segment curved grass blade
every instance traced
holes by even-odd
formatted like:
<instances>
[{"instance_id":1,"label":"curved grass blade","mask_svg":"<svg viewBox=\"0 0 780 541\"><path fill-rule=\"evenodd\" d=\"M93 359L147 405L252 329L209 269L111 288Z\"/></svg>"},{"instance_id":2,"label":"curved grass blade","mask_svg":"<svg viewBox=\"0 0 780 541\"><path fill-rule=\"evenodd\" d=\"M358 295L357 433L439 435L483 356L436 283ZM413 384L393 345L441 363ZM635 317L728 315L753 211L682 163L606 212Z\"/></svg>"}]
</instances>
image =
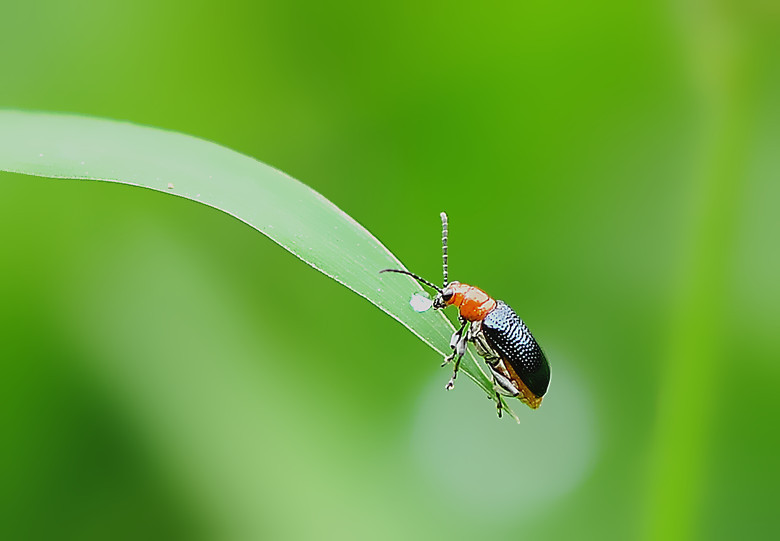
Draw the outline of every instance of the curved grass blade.
<instances>
[{"instance_id":1,"label":"curved grass blade","mask_svg":"<svg viewBox=\"0 0 780 541\"><path fill-rule=\"evenodd\" d=\"M405 268L396 257L362 226L317 192L280 171L247 156L210 142L182 134L123 122L72 115L0 110L0 170L38 176L114 182L141 187L189 199L223 211L256 229L307 263L365 298L405 326L441 355L449 351L449 340L454 328L448 319L439 311L416 312L408 305L411 294L422 289L412 278L395 275L380 275L378 271L385 268ZM493 395L491 383L470 351L461 368L489 395Z\"/></svg>"}]
</instances>

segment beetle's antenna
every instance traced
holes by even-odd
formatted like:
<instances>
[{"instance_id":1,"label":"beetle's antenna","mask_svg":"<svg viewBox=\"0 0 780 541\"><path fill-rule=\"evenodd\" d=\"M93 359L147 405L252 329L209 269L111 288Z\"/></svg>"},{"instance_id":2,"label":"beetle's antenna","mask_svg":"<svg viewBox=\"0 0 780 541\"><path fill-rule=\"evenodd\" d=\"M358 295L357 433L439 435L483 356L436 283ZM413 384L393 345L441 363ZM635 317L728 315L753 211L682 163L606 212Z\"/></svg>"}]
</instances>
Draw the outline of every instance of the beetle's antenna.
<instances>
[{"instance_id":1,"label":"beetle's antenna","mask_svg":"<svg viewBox=\"0 0 780 541\"><path fill-rule=\"evenodd\" d=\"M448 283L448 244L447 246L448 238L448 220L446 212L441 212L440 215L442 223L442 246L443 268L443 281L444 279L443 287L446 287Z\"/></svg>"},{"instance_id":2,"label":"beetle's antenna","mask_svg":"<svg viewBox=\"0 0 780 541\"><path fill-rule=\"evenodd\" d=\"M424 279L420 277L415 274L405 270L391 269L384 269L379 271L380 273L389 272L393 272L403 274L410 276L420 282L434 289L441 294L442 288L439 287Z\"/></svg>"}]
</instances>

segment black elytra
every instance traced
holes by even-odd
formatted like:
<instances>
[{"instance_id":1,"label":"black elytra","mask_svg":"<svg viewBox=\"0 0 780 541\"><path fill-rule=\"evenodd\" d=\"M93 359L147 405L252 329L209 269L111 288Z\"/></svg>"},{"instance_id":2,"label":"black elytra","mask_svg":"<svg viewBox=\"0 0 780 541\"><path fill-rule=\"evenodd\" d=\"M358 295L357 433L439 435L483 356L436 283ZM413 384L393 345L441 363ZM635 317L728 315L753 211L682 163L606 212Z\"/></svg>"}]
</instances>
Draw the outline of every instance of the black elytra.
<instances>
[{"instance_id":1,"label":"black elytra","mask_svg":"<svg viewBox=\"0 0 780 541\"><path fill-rule=\"evenodd\" d=\"M536 397L542 397L548 389L550 378L550 369L549 364L544 353L525 324L509 306L501 300L497 300L497 305L482 321L481 329L491 348L497 352L502 359L509 361L512 367L523 382Z\"/></svg>"}]
</instances>

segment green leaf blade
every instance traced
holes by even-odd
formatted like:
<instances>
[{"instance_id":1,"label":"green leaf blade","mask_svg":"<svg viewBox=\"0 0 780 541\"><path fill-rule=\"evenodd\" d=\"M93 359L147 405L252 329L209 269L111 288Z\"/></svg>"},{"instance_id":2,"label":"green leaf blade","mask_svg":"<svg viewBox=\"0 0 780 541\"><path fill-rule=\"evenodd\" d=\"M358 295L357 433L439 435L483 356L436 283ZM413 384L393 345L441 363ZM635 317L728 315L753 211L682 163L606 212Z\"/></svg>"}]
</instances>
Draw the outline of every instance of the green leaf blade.
<instances>
[{"instance_id":1,"label":"green leaf blade","mask_svg":"<svg viewBox=\"0 0 780 541\"><path fill-rule=\"evenodd\" d=\"M122 122L71 115L0 110L0 170L38 176L116 182L145 188L189 199L223 211L256 229L305 262L365 298L408 328L441 355L448 351L453 326L440 311L417 313L408 305L412 293L422 288L409 277L378 273L383 268L405 268L393 254L362 226L317 192L282 172L252 158L211 142L178 133ZM463 370L488 393L492 394L491 383L470 352L463 364Z\"/></svg>"}]
</instances>

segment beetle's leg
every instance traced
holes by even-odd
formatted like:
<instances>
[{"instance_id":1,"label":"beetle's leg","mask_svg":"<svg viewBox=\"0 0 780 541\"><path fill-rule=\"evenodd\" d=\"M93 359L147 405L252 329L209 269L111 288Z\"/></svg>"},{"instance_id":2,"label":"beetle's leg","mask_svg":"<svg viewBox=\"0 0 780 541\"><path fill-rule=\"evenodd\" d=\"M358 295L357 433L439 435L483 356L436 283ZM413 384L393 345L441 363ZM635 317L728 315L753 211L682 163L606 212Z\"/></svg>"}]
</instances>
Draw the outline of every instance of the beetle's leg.
<instances>
[{"instance_id":1,"label":"beetle's leg","mask_svg":"<svg viewBox=\"0 0 780 541\"><path fill-rule=\"evenodd\" d=\"M460 329L453 334L450 342L450 346L453 351L450 355L445 358L441 365L443 367L454 359L458 355L462 356L465 351L465 340L466 336L464 332L467 322L462 319Z\"/></svg>"},{"instance_id":2,"label":"beetle's leg","mask_svg":"<svg viewBox=\"0 0 780 541\"><path fill-rule=\"evenodd\" d=\"M503 417L502 416L502 412L503 408L502 400L500 395L496 390L495 392L495 396L497 408L497 413L499 418Z\"/></svg>"},{"instance_id":3,"label":"beetle's leg","mask_svg":"<svg viewBox=\"0 0 780 541\"><path fill-rule=\"evenodd\" d=\"M455 362L453 374L449 382L445 385L446 390L451 390L454 386L454 382L457 376L458 371L461 360L465 351L465 347L466 343L463 339L461 343L463 346Z\"/></svg>"},{"instance_id":4,"label":"beetle's leg","mask_svg":"<svg viewBox=\"0 0 780 541\"><path fill-rule=\"evenodd\" d=\"M457 376L458 371L460 363L464 354L466 350L467 340L467 336L463 335L456 347L457 357L456 361L455 361L453 374L450 380L445 387L447 390L451 390L454 386L454 382Z\"/></svg>"},{"instance_id":5,"label":"beetle's leg","mask_svg":"<svg viewBox=\"0 0 780 541\"><path fill-rule=\"evenodd\" d=\"M453 375L445 387L447 390L451 390L454 386L454 381L456 378L461 360L465 352L468 338L468 334L464 332L468 322L464 320L460 329L453 337L451 341L451 346L454 350L452 355L445 359L445 364L455 358L455 361Z\"/></svg>"},{"instance_id":6,"label":"beetle's leg","mask_svg":"<svg viewBox=\"0 0 780 541\"><path fill-rule=\"evenodd\" d=\"M494 395L487 394L486 399L493 400L496 404L498 416L500 418L502 417L503 405L500 393L495 389L496 385L494 381Z\"/></svg>"}]
</instances>

